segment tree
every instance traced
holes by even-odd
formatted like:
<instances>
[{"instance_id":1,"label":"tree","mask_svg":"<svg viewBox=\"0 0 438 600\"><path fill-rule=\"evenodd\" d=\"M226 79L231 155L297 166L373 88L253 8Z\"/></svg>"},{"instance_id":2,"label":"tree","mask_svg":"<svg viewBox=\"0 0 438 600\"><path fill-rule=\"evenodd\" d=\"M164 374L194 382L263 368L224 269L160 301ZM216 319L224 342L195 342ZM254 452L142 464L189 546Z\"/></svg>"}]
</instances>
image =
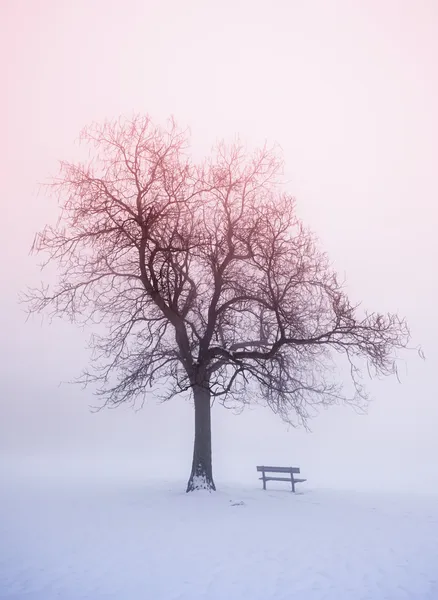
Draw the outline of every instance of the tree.
<instances>
[{"instance_id":1,"label":"tree","mask_svg":"<svg viewBox=\"0 0 438 600\"><path fill-rule=\"evenodd\" d=\"M240 145L219 144L211 157L200 164L193 164L187 156L187 135L171 120L166 128L156 127L146 115L94 125L84 130L81 138L95 147L95 158L84 163L62 162L60 174L50 185L60 201L61 215L56 226L47 226L36 237L33 250L46 252L45 265L56 262L59 275L56 285L28 290L30 312L49 309L52 315L67 317L75 322L105 325L91 337L92 365L81 381L95 384L103 406L144 400L147 390L153 390L166 400L185 392L191 394L194 403L195 429L193 460L187 491L203 488L214 490L211 449L211 404L215 399L228 407L241 407L252 401L262 401L289 423L305 425L315 408L343 401L363 405L369 400L360 375L365 363L372 374L388 375L396 373L396 351L408 344L409 334L405 321L392 314L363 313L351 302L315 239L296 216L294 199L283 190L280 181L282 161L275 151L263 148L248 156ZM355 391L350 397L334 379L333 360L337 354L347 358Z\"/></svg>"}]
</instances>

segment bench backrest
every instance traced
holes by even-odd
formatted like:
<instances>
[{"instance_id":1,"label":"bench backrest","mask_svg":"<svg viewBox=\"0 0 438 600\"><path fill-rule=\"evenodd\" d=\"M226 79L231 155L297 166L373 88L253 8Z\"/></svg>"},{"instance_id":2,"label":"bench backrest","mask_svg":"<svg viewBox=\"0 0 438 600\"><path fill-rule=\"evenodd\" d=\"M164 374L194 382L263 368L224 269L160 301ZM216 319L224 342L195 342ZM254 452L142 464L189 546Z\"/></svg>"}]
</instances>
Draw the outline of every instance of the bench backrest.
<instances>
[{"instance_id":1,"label":"bench backrest","mask_svg":"<svg viewBox=\"0 0 438 600\"><path fill-rule=\"evenodd\" d=\"M300 472L300 468L296 467L283 467L263 466L257 466L257 470L258 472L289 473L294 473L299 474Z\"/></svg>"}]
</instances>

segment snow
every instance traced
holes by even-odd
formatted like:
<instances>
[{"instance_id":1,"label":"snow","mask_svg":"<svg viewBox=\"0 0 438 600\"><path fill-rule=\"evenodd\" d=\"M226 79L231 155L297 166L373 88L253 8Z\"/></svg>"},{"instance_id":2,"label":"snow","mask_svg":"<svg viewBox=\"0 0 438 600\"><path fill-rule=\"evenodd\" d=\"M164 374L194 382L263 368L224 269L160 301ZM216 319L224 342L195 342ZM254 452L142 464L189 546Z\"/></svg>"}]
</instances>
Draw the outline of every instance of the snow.
<instances>
[{"instance_id":1,"label":"snow","mask_svg":"<svg viewBox=\"0 0 438 600\"><path fill-rule=\"evenodd\" d=\"M206 476L205 475L201 475L195 474L192 479L191 486L191 491L196 490L205 490L212 491L213 487L208 481ZM201 470L201 466L200 469L198 470Z\"/></svg>"},{"instance_id":2,"label":"snow","mask_svg":"<svg viewBox=\"0 0 438 600\"><path fill-rule=\"evenodd\" d=\"M255 473L254 483L244 487L219 486L216 494L204 491L184 494L184 483L158 483L129 480L73 480L40 477L19 482L10 478L4 480L0 497L0 599L5 600L104 600L199 600L270 600L430 600L438 598L438 498L418 495L392 495L314 490L305 483L295 496L280 483L265 492L259 488Z\"/></svg>"}]
</instances>

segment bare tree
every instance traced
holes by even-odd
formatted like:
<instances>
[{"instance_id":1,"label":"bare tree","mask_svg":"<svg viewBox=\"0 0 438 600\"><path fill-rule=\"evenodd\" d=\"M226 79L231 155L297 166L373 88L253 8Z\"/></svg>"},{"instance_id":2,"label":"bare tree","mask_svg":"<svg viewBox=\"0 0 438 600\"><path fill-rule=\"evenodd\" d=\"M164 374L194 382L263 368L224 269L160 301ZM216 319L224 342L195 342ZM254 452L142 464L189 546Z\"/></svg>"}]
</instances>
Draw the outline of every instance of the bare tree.
<instances>
[{"instance_id":1,"label":"bare tree","mask_svg":"<svg viewBox=\"0 0 438 600\"><path fill-rule=\"evenodd\" d=\"M148 388L167 399L188 391L194 400L195 430L193 461L187 491L201 488L214 489L211 450L211 403L215 399L228 407L241 407L250 402L262 401L289 423L305 425L315 408L343 401L362 406L369 400L361 378L361 368L367 364L371 374L388 375L396 373L396 351L408 344L409 334L406 322L395 315L362 313L349 299L311 233L298 220L293 199L280 186L282 162L275 152L264 148L248 156L240 145L219 145L211 158L200 165L192 164L187 155L187 136L171 121L166 128L155 127L149 117L139 116L132 119L108 122L85 129L81 138L95 145L95 158L84 164L61 163L61 175L52 182L62 210L57 226L48 226L35 237L34 250L48 254L44 264L57 263L59 276L56 286L28 290L31 313L49 308L52 314L80 322L104 324L104 333L92 335L92 369L84 373L83 382L96 384L104 406L144 400ZM347 358L355 391L350 398L334 380L332 365L337 353Z\"/></svg>"}]
</instances>

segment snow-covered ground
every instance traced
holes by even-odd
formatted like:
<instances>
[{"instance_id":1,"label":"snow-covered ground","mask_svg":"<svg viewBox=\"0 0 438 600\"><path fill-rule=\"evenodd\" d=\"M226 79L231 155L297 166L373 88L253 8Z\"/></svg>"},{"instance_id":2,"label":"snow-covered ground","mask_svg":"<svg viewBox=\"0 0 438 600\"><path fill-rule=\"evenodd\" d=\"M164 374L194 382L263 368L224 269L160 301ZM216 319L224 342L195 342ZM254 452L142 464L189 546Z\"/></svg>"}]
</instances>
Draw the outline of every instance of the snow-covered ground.
<instances>
[{"instance_id":1,"label":"snow-covered ground","mask_svg":"<svg viewBox=\"0 0 438 600\"><path fill-rule=\"evenodd\" d=\"M203 492L184 494L184 483L152 483L127 480L76 480L40 478L19 482L5 479L0 495L0 596L2 600L104 600L199 600L295 600L436 600L438 596L438 497L397 496L314 490L304 484L297 495L291 494L286 484L272 484L267 493L260 490L254 473L254 484L243 487L221 486L216 495Z\"/></svg>"}]
</instances>

